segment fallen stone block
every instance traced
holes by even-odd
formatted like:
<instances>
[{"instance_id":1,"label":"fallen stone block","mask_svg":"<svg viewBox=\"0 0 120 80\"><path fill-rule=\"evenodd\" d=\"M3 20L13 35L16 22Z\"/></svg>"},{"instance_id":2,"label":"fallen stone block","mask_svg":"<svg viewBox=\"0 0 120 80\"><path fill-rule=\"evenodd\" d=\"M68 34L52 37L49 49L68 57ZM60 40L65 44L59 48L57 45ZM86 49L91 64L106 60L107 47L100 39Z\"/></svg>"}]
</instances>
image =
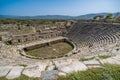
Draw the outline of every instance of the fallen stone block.
<instances>
[{"instance_id":1,"label":"fallen stone block","mask_svg":"<svg viewBox=\"0 0 120 80\"><path fill-rule=\"evenodd\" d=\"M57 71L55 70L47 70L49 71L45 71L42 78L40 79L43 80L56 80L57 76Z\"/></svg>"},{"instance_id":2,"label":"fallen stone block","mask_svg":"<svg viewBox=\"0 0 120 80\"><path fill-rule=\"evenodd\" d=\"M6 77L8 79L13 79L18 77L21 76L22 70L23 72L24 67L20 66L15 66L17 67L13 67Z\"/></svg>"},{"instance_id":3,"label":"fallen stone block","mask_svg":"<svg viewBox=\"0 0 120 80\"><path fill-rule=\"evenodd\" d=\"M67 74L62 72L58 72L57 75L60 76L66 76Z\"/></svg>"},{"instance_id":4,"label":"fallen stone block","mask_svg":"<svg viewBox=\"0 0 120 80\"><path fill-rule=\"evenodd\" d=\"M80 71L83 71L87 69L87 66L85 65L81 62L77 61L73 61L71 64L59 67L58 66L58 71L65 72L63 73L68 73Z\"/></svg>"},{"instance_id":5,"label":"fallen stone block","mask_svg":"<svg viewBox=\"0 0 120 80\"><path fill-rule=\"evenodd\" d=\"M49 62L50 61L47 61L43 62L37 62L31 65L29 65L26 67L25 68L22 74L23 74L30 77L40 77L42 72L45 71L46 66L48 66Z\"/></svg>"},{"instance_id":6,"label":"fallen stone block","mask_svg":"<svg viewBox=\"0 0 120 80\"><path fill-rule=\"evenodd\" d=\"M0 66L0 77L6 76L9 72L11 70L12 66Z\"/></svg>"},{"instance_id":7,"label":"fallen stone block","mask_svg":"<svg viewBox=\"0 0 120 80\"><path fill-rule=\"evenodd\" d=\"M65 59L61 60L57 60L52 62L54 63L56 67L64 66L72 63L74 61L71 59Z\"/></svg>"},{"instance_id":8,"label":"fallen stone block","mask_svg":"<svg viewBox=\"0 0 120 80\"><path fill-rule=\"evenodd\" d=\"M23 74L29 77L40 77L41 75L41 71L39 67L40 66L27 66L22 73Z\"/></svg>"}]
</instances>

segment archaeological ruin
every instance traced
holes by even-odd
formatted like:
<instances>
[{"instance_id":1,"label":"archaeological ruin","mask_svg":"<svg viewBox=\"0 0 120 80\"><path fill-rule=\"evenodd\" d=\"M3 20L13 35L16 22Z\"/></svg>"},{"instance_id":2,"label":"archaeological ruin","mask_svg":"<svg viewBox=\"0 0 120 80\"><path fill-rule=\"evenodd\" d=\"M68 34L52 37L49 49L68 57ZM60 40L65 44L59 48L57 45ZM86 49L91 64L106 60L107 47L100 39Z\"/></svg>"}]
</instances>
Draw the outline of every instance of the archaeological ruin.
<instances>
[{"instance_id":1,"label":"archaeological ruin","mask_svg":"<svg viewBox=\"0 0 120 80\"><path fill-rule=\"evenodd\" d=\"M11 20L8 22L0 23L0 71L5 73L0 73L0 76L6 76L6 78L11 79L18 77L22 74L31 77L42 77L45 72L49 70L51 71L55 71L58 77L59 76L65 76L69 73L77 71L82 71L92 67L100 67L102 64L107 63L115 64L120 64L120 20L115 20L107 19L109 20L100 19L104 17L100 15L101 16L97 16L93 18L95 19L74 20L52 21L49 20L44 22L44 21L39 22L39 20L29 20L25 22L25 20L23 20L15 22ZM106 56L109 58L105 59L101 59L100 55L101 56ZM31 55L29 55L29 51L34 53ZM16 71L17 73L16 75L12 73ZM33 55L37 52L36 56ZM46 48L47 45L47 50ZM60 54L58 55L55 54ZM84 60L89 60L87 61ZM17 72L16 69L18 70Z\"/></svg>"}]
</instances>

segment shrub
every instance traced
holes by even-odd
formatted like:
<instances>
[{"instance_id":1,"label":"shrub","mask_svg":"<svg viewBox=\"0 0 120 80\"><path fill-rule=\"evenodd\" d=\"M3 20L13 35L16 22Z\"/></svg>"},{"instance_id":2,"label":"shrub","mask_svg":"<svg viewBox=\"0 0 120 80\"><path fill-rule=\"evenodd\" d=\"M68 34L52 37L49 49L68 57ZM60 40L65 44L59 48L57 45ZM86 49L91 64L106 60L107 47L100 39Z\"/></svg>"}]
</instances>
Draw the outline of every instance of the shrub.
<instances>
[{"instance_id":1,"label":"shrub","mask_svg":"<svg viewBox=\"0 0 120 80\"><path fill-rule=\"evenodd\" d=\"M96 57L91 57L87 58L80 58L80 61L86 61L94 59Z\"/></svg>"},{"instance_id":2,"label":"shrub","mask_svg":"<svg viewBox=\"0 0 120 80\"><path fill-rule=\"evenodd\" d=\"M27 67L29 65L25 64L20 64L20 66Z\"/></svg>"}]
</instances>

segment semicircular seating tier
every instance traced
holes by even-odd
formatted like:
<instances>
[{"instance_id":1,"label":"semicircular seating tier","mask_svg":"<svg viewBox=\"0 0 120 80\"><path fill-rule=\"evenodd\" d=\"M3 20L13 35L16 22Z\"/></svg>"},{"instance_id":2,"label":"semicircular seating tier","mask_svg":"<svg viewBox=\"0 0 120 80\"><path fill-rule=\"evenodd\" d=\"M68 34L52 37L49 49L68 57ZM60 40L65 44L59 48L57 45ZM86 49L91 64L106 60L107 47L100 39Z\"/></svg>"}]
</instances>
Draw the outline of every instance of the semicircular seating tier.
<instances>
[{"instance_id":1,"label":"semicircular seating tier","mask_svg":"<svg viewBox=\"0 0 120 80\"><path fill-rule=\"evenodd\" d=\"M90 22L78 22L74 24L70 29L67 34L67 37L71 40L80 48L88 46L88 47L103 46L108 44L115 43L120 40L120 24L103 23Z\"/></svg>"}]
</instances>

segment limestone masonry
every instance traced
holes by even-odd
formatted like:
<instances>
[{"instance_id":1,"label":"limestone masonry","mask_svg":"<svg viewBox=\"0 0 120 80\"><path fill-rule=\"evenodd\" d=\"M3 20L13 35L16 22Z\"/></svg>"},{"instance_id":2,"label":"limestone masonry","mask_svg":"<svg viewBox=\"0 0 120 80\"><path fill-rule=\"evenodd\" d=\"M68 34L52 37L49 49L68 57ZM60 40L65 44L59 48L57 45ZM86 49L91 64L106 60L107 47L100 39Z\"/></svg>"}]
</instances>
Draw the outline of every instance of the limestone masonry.
<instances>
[{"instance_id":1,"label":"limestone masonry","mask_svg":"<svg viewBox=\"0 0 120 80\"><path fill-rule=\"evenodd\" d=\"M26 24L0 24L0 77L5 76L9 79L13 79L20 76L22 74L26 75L30 77L39 77L43 80L45 80L45 78L49 78L48 76L53 79L61 75L65 76L70 73L76 71L83 71L89 68L96 67L100 67L102 64L107 63L116 64L120 64L120 21L113 21L105 20L107 21L101 20L67 20L69 21L54 22L54 24L46 23L48 24L34 24L30 25ZM74 47L75 48L66 55L59 58L49 59L40 58L42 59L36 59L25 54L24 49L25 47L26 49L33 48L29 46L32 46L44 43L48 43L52 41L56 41L67 39ZM98 56L102 56L103 55L107 55L112 56L106 59L102 59ZM81 58L92 58L90 57L94 57L94 59L86 61L82 61ZM99 19L98 17L103 17L101 16L94 17L94 19Z\"/></svg>"}]
</instances>

